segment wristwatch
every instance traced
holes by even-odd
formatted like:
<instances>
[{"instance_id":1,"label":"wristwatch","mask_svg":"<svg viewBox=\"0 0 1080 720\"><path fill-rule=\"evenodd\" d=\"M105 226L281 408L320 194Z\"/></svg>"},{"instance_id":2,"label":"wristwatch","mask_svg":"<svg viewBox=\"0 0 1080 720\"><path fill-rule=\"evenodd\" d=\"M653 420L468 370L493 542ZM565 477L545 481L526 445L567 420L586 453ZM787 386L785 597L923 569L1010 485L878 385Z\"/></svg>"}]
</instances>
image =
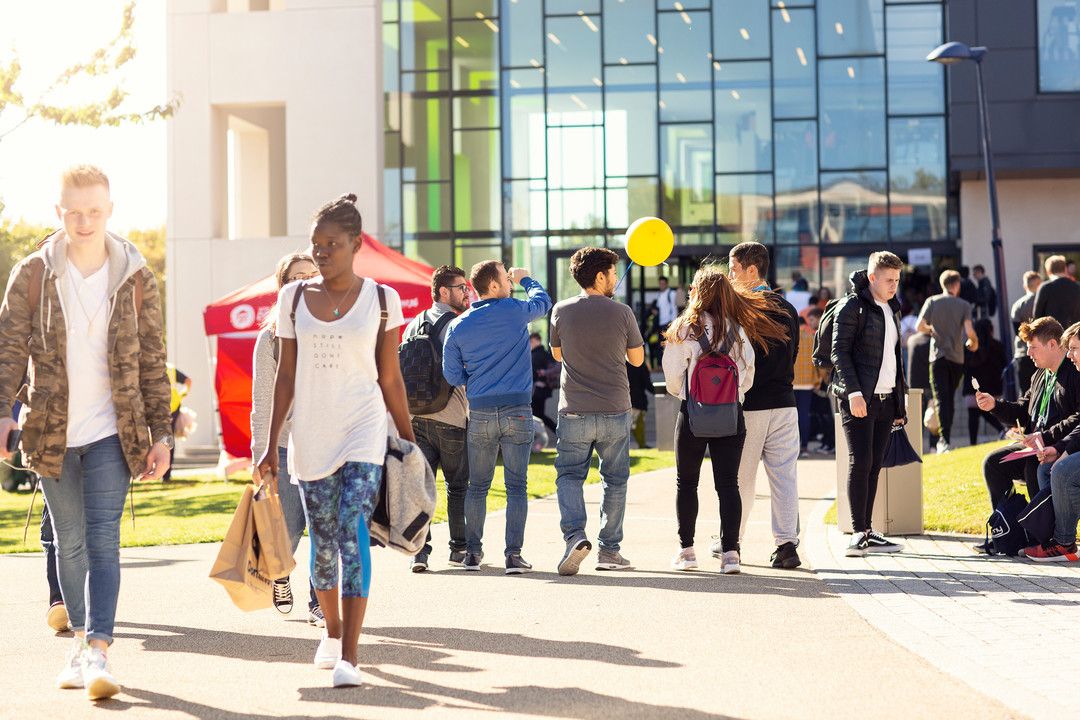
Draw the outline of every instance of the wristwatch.
<instances>
[{"instance_id":1,"label":"wristwatch","mask_svg":"<svg viewBox=\"0 0 1080 720\"><path fill-rule=\"evenodd\" d=\"M173 435L168 433L159 437L155 442L163 445L171 451L175 449L175 440Z\"/></svg>"}]
</instances>

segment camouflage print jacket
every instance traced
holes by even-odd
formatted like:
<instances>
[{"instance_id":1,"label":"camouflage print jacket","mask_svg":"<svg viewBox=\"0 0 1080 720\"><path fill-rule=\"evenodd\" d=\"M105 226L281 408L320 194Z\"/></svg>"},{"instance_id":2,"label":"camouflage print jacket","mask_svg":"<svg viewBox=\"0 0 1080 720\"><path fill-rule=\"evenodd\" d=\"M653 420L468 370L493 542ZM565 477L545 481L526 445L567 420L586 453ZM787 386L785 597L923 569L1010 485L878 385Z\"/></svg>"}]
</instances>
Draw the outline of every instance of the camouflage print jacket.
<instances>
[{"instance_id":1,"label":"camouflage print jacket","mask_svg":"<svg viewBox=\"0 0 1080 720\"><path fill-rule=\"evenodd\" d=\"M41 249L19 263L12 271L0 311L0 411L9 416L15 399L21 400L29 410L22 427L22 448L27 466L42 477L59 478L67 446L68 374L79 369L67 367L67 340L62 288L67 270L67 236L62 230L47 238ZM153 441L170 432L170 387L166 372L161 304L155 278L137 249L125 239L108 232L106 242L109 255L108 362L119 437L133 478L145 469L145 457ZM36 307L31 308L30 278L42 278ZM142 283L142 304L137 319L135 283ZM24 384L30 358L28 381ZM37 272L30 266L39 263Z\"/></svg>"}]
</instances>

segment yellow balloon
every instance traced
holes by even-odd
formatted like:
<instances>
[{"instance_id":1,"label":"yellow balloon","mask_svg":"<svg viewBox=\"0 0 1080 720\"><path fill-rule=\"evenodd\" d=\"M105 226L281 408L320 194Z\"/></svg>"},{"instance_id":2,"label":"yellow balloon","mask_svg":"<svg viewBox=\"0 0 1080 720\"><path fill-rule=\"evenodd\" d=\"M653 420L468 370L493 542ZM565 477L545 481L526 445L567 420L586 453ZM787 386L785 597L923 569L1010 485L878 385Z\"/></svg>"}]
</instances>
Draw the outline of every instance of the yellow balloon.
<instances>
[{"instance_id":1,"label":"yellow balloon","mask_svg":"<svg viewBox=\"0 0 1080 720\"><path fill-rule=\"evenodd\" d=\"M646 267L658 265L666 261L673 251L674 243L673 232L666 222L656 217L643 217L631 224L625 234L625 246L627 254L633 262L640 266Z\"/></svg>"}]
</instances>

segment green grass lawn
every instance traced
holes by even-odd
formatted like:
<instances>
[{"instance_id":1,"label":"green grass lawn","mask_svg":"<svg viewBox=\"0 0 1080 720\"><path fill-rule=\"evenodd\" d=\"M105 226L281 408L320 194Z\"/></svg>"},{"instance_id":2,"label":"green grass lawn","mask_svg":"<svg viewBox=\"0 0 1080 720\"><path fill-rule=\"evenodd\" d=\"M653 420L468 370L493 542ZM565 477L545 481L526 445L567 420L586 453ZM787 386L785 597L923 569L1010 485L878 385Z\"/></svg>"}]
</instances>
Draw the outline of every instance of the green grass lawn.
<instances>
[{"instance_id":1,"label":"green grass lawn","mask_svg":"<svg viewBox=\"0 0 1080 720\"><path fill-rule=\"evenodd\" d=\"M121 543L123 547L221 541L248 478L239 476L229 482L178 470L170 483L138 483L134 489L135 524L133 529L128 508L121 526ZM0 492L0 553L39 551L38 528L43 504L39 493L25 544L23 540L23 529L31 495L28 491L14 493ZM555 493L554 450L532 455L528 479L528 492L532 499ZM631 450L631 469L634 474L674 466L674 453L651 450ZM497 468L488 500L488 510L501 509L506 502L501 465ZM438 501L435 522L444 522L446 517L446 500L443 483L438 479ZM588 482L599 482L595 456Z\"/></svg>"},{"instance_id":2,"label":"green grass lawn","mask_svg":"<svg viewBox=\"0 0 1080 720\"><path fill-rule=\"evenodd\" d=\"M984 534L986 520L990 514L989 498L982 472L982 465L985 455L1009 443L1005 442L995 442L957 449L943 455L929 454L923 456L923 479L924 525L926 530L975 534ZM826 516L826 522L836 524L836 508L835 503Z\"/></svg>"}]
</instances>

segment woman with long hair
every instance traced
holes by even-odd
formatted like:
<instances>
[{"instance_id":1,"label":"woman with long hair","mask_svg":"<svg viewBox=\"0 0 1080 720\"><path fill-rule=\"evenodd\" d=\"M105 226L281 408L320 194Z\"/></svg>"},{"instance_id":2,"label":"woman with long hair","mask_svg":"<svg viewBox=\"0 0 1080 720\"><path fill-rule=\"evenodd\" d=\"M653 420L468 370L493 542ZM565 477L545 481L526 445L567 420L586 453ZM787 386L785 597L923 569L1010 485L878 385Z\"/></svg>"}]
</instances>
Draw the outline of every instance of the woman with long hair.
<instances>
[{"instance_id":1,"label":"woman with long hair","mask_svg":"<svg viewBox=\"0 0 1080 720\"><path fill-rule=\"evenodd\" d=\"M698 508L697 492L701 467L705 452L709 451L721 518L722 573L731 574L740 572L739 537L742 505L738 487L738 474L745 434L741 406L745 392L753 385L755 353L754 346L767 347L771 341L787 341L787 330L769 315L770 300L762 294L741 292L731 284L718 264L701 266L695 275L685 310L667 329L662 363L668 392L682 400L675 426L677 485L676 508L681 549L671 563L675 570L690 570L699 567L693 545ZM736 364L739 374L739 414L736 434L726 437L700 438L693 434L688 420L686 379L691 375L702 352L698 339L703 335L714 352L726 352Z\"/></svg>"},{"instance_id":2,"label":"woman with long hair","mask_svg":"<svg viewBox=\"0 0 1080 720\"><path fill-rule=\"evenodd\" d=\"M252 458L257 461L265 452L271 417L271 408L278 362L278 342L276 338L276 321L277 309L276 304L266 315L253 352L252 409L250 421ZM294 555L305 528L306 522L298 484L293 483L288 471L288 441L291 421L287 417L279 433L277 452L279 456L280 469L277 480L277 487ZM287 284L301 280L308 280L318 277L319 272L310 254L294 253L284 256L278 263L275 274L278 292ZM275 609L284 614L290 613L294 603L290 581L287 577L274 581L273 598ZM322 628L325 624L313 584L309 583L309 624Z\"/></svg>"}]
</instances>

